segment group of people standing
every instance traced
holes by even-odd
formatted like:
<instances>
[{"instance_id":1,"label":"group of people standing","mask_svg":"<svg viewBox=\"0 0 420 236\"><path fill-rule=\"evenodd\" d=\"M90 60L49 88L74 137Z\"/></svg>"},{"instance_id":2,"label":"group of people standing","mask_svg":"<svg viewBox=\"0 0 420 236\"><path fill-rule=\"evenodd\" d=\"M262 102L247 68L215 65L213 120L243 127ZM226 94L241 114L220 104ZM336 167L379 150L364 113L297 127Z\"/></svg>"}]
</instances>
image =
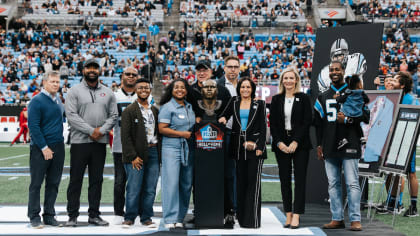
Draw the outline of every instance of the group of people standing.
<instances>
[{"instance_id":1,"label":"group of people standing","mask_svg":"<svg viewBox=\"0 0 420 236\"><path fill-rule=\"evenodd\" d=\"M176 79L167 86L160 100L160 110L151 101L152 85L149 80L139 79L138 71L132 67L125 68L121 76L121 88L115 93L98 82L100 66L94 59L87 60L84 65L82 82L70 89L64 106L57 97L59 86L59 74L55 72L45 73L43 91L31 101L28 110L28 121L31 138L31 181L28 206L28 214L33 228L41 228L39 189L46 175L46 188L43 219L45 225L61 225L55 219L54 205L61 177L64 159L64 148L62 127L64 111L71 128L70 169L70 181L67 192L68 226L76 226L80 205L80 196L85 168L89 171L88 209L90 225L106 226L110 224L101 218L99 208L101 196L104 166L109 132L114 128L113 151L115 177L114 194L114 213L119 224L129 228L139 215L142 226L155 227L153 208L159 174L161 171L163 220L166 228L183 228L193 190L194 168L194 149L193 134L195 124L203 120L204 114L200 106L203 89L217 89L216 99L221 104L215 112L218 122L226 125L225 146L225 186L224 197L225 227L233 228L236 217L241 228L259 228L261 224L261 175L263 163L267 157L266 142L267 123L266 103L256 97L256 86L252 80L246 77L239 79L240 59L232 55L225 59L224 71L226 75L215 83L211 82L212 72L210 61L200 60L196 65L197 83L191 86L184 80ZM278 164L284 210L287 214L285 227L298 228L300 223L300 215L305 213L306 173L310 150L312 146L309 136L309 127L314 124L317 131L317 148L318 158L325 161L331 203L332 221L323 228L344 228L341 181L341 173L343 169L348 191L351 230L361 230L360 217L360 192L357 163L360 156L360 122L369 120L369 113L364 113L357 117L348 117L342 112L336 98L344 94L347 84L344 80L344 71L342 63L334 60L329 67L329 74L332 81L330 89L318 96L313 109L308 95L301 92L300 76L294 68L286 68L280 76L279 93L272 98L269 121L272 138L272 148ZM345 128L346 147L338 149L337 133ZM294 198L292 194L292 169L294 173Z\"/></svg>"}]
</instances>

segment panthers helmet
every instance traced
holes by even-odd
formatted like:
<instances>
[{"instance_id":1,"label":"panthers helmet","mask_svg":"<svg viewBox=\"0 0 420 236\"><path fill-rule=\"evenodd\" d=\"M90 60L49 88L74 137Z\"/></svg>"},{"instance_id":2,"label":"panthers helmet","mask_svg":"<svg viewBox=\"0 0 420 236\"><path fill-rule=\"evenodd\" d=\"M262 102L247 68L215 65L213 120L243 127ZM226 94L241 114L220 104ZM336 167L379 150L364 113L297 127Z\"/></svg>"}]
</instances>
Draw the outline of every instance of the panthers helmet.
<instances>
[{"instance_id":1,"label":"panthers helmet","mask_svg":"<svg viewBox=\"0 0 420 236\"><path fill-rule=\"evenodd\" d=\"M347 43L344 39L340 38L336 40L335 40L332 45L331 47L330 54L330 58L332 61L335 60L339 60L344 64L346 63L348 54L349 54L348 44ZM341 59L340 57L341 55Z\"/></svg>"}]
</instances>

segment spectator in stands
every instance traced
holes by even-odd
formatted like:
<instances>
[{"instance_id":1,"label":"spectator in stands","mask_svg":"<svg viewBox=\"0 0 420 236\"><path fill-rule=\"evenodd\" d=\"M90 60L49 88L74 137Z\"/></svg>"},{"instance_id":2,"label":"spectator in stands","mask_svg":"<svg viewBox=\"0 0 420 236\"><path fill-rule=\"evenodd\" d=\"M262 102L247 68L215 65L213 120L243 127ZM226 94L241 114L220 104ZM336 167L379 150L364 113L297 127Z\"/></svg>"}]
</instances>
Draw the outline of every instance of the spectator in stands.
<instances>
[{"instance_id":1,"label":"spectator in stands","mask_svg":"<svg viewBox=\"0 0 420 236\"><path fill-rule=\"evenodd\" d=\"M67 207L69 218L66 226L77 226L77 218L79 215L80 199L83 177L86 166L89 166L89 216L88 223L99 226L107 226L109 223L101 218L99 210L102 188L103 174L106 152L106 143L108 143L108 134L116 122L118 116L115 98L111 90L100 84L98 79L100 68L99 64L94 58L86 61L83 69L84 77L80 84L76 85L69 90L65 104L66 108L66 115L71 128L71 166L70 181L67 193L67 198L68 202ZM90 88L96 88L94 91L94 96L91 96Z\"/></svg>"},{"instance_id":2,"label":"spectator in stands","mask_svg":"<svg viewBox=\"0 0 420 236\"><path fill-rule=\"evenodd\" d=\"M30 168L31 182L29 188L28 215L32 228L43 228L39 214L40 212L40 190L45 177L45 192L43 222L45 225L56 226L60 225L55 218L56 213L54 207L62 174L65 154L63 132L63 118L64 110L63 106L58 98L57 93L60 86L59 78L59 74L55 72L47 72L43 80L44 89L42 93L31 101L28 108L28 126L30 130L31 139Z\"/></svg>"}]
</instances>

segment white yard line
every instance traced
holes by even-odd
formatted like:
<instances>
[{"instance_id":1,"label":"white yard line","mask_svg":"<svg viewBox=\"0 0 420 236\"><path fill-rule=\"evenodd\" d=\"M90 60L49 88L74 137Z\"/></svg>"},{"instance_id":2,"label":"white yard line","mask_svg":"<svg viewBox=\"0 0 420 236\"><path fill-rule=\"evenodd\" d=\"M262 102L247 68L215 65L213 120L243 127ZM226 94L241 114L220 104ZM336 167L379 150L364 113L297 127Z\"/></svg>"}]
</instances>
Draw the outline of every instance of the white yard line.
<instances>
[{"instance_id":1,"label":"white yard line","mask_svg":"<svg viewBox=\"0 0 420 236\"><path fill-rule=\"evenodd\" d=\"M12 159L18 158L22 157L29 156L29 154L23 154L19 155L9 157L1 158L0 157L0 161Z\"/></svg>"}]
</instances>

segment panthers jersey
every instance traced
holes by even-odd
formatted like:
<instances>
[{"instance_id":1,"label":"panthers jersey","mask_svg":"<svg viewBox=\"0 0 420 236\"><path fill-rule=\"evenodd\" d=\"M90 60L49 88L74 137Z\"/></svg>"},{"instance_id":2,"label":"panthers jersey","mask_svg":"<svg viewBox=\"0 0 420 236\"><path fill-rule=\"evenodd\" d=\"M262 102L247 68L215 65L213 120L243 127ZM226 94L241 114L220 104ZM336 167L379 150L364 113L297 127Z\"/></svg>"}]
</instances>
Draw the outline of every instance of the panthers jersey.
<instances>
[{"instance_id":1,"label":"panthers jersey","mask_svg":"<svg viewBox=\"0 0 420 236\"><path fill-rule=\"evenodd\" d=\"M356 119L354 123L345 125L337 123L337 115L340 110L340 105L336 99L336 95L344 95L347 84L344 84L338 89L331 85L324 93L320 94L314 104L315 116L314 123L316 127L317 141L318 146L322 146L324 155L326 158L333 157L339 157L360 158L361 151L360 142L360 135L357 128L358 126L360 130L360 121ZM337 150L337 132L343 132L338 129L345 129L348 134L348 145L341 150ZM363 120L367 119L365 114Z\"/></svg>"},{"instance_id":2,"label":"panthers jersey","mask_svg":"<svg viewBox=\"0 0 420 236\"><path fill-rule=\"evenodd\" d=\"M348 77L346 76L358 75L363 82L363 75L367 70L367 66L365 57L360 53L354 53L352 54L347 56L345 60L344 61L346 62L345 67L345 71L344 78ZM317 81L320 94L321 93L322 93L329 89L331 82L331 80L329 76L329 65L326 65L321 71L318 76L318 81Z\"/></svg>"}]
</instances>

